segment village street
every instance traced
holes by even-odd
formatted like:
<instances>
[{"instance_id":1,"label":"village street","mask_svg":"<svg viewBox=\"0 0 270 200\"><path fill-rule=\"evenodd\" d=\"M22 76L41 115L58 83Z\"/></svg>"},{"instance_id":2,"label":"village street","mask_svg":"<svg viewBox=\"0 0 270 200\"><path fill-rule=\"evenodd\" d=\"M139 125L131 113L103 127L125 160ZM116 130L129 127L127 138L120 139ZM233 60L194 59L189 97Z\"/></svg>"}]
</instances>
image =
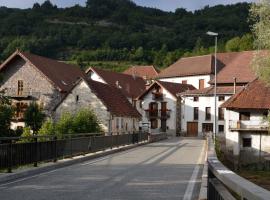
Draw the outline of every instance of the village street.
<instances>
[{"instance_id":1,"label":"village street","mask_svg":"<svg viewBox=\"0 0 270 200\"><path fill-rule=\"evenodd\" d=\"M180 199L189 200L198 198L200 187L200 179L202 171L205 154L204 150L205 141L200 139L187 139L173 138L163 141L150 144L119 153L60 169L6 184L0 185L0 200L6 200L10 199L15 200L33 200L37 199L52 200L104 200L108 199L112 200L129 199L137 200L144 199L146 200L151 199L178 200Z\"/></svg>"}]
</instances>

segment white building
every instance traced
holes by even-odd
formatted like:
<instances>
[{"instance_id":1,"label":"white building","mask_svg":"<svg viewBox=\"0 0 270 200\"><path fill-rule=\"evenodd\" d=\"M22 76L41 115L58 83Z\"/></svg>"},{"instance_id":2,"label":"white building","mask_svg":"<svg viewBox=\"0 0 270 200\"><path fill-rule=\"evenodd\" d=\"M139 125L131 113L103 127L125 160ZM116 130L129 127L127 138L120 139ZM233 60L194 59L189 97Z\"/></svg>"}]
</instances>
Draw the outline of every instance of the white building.
<instances>
[{"instance_id":1,"label":"white building","mask_svg":"<svg viewBox=\"0 0 270 200\"><path fill-rule=\"evenodd\" d=\"M140 103L139 110L142 115L142 126L147 126L150 131L148 132L152 133L167 132L165 133L173 134L180 133L181 127L180 117L181 109L181 103L180 98L175 94L189 90L195 89L193 86L185 84L170 83L170 82L155 81L145 92L138 97Z\"/></svg>"},{"instance_id":2,"label":"white building","mask_svg":"<svg viewBox=\"0 0 270 200\"><path fill-rule=\"evenodd\" d=\"M238 161L242 164L246 164L255 163L260 160L265 161L269 160L270 156L270 146L269 125L267 120L268 112L270 108L270 87L260 80L256 79L245 87L242 91L232 97L226 102L221 106L227 109L225 113L227 119L226 122L226 153L236 158L235 161Z\"/></svg>"},{"instance_id":3,"label":"white building","mask_svg":"<svg viewBox=\"0 0 270 200\"><path fill-rule=\"evenodd\" d=\"M131 133L139 130L139 123L141 116L137 110L130 104L126 98L121 92L120 90L114 87L95 81L83 79L80 79L74 86L72 90L61 102L55 109L55 120L59 119L62 113L67 112L71 113L75 113L84 108L87 108L93 111L97 117L98 120L105 133L112 134L118 134Z\"/></svg>"}]
</instances>

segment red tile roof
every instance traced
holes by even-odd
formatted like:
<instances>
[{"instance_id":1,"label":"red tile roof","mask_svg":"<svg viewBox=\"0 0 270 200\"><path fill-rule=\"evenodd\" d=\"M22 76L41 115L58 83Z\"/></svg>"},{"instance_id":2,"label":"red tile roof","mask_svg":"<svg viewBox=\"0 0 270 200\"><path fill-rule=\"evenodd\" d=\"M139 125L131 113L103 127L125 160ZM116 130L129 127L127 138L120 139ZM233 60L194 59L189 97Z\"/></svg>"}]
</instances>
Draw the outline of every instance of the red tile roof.
<instances>
[{"instance_id":1,"label":"red tile roof","mask_svg":"<svg viewBox=\"0 0 270 200\"><path fill-rule=\"evenodd\" d=\"M73 83L77 81L80 77L85 77L85 74L80 69L78 66L68 64L51 59L32 54L25 52L16 51L16 52L9 57L0 67L0 71L3 71L13 59L21 58L28 62L33 66L39 70L47 79L52 82L52 84L56 86L59 90L63 92L67 92L71 90L73 86Z\"/></svg>"},{"instance_id":2,"label":"red tile roof","mask_svg":"<svg viewBox=\"0 0 270 200\"><path fill-rule=\"evenodd\" d=\"M86 72L87 74L91 71L95 72L96 73L108 84L112 86L118 87L122 92L125 96L131 98L135 98L139 96L145 89L145 85L146 83L144 79L140 77L134 77L130 75L114 72L109 71L100 69L94 67L90 67Z\"/></svg>"},{"instance_id":3,"label":"red tile roof","mask_svg":"<svg viewBox=\"0 0 270 200\"><path fill-rule=\"evenodd\" d=\"M217 83L220 84L229 83L233 83L234 81L234 77L236 78L236 82L239 83L243 83L245 84L255 79L256 75L253 69L252 68L252 61L256 52L257 51L245 51L243 52L222 53L218 53L217 57L220 62L224 64L224 67L218 72L217 77ZM214 83L214 80L211 80L210 83Z\"/></svg>"},{"instance_id":4,"label":"red tile roof","mask_svg":"<svg viewBox=\"0 0 270 200\"><path fill-rule=\"evenodd\" d=\"M186 96L210 96L214 95L214 86L213 86L202 89L197 89L188 91L181 93L181 95ZM218 87L217 88L217 94L222 95L233 95L234 93L234 87L232 86L222 86ZM244 88L241 86L237 86L236 88L236 92L238 92L242 90Z\"/></svg>"},{"instance_id":5,"label":"red tile roof","mask_svg":"<svg viewBox=\"0 0 270 200\"><path fill-rule=\"evenodd\" d=\"M201 56L182 58L178 60L178 61L162 71L159 73L158 78L178 77L188 76L199 75L204 75L213 74L214 72L214 57L211 55L203 55L205 56Z\"/></svg>"},{"instance_id":6,"label":"red tile roof","mask_svg":"<svg viewBox=\"0 0 270 200\"><path fill-rule=\"evenodd\" d=\"M182 92L190 90L194 90L195 88L194 86L187 84L182 84L169 82L159 81L155 81L149 88L138 97L138 99L142 99L151 89L157 85L165 89L169 92L176 98L177 98L177 94Z\"/></svg>"},{"instance_id":7,"label":"red tile roof","mask_svg":"<svg viewBox=\"0 0 270 200\"><path fill-rule=\"evenodd\" d=\"M256 79L250 83L241 91L233 96L227 101L223 104L222 103L222 107L229 109L270 109L270 86L258 79Z\"/></svg>"},{"instance_id":8,"label":"red tile roof","mask_svg":"<svg viewBox=\"0 0 270 200\"><path fill-rule=\"evenodd\" d=\"M153 66L133 66L129 68L123 72L125 74L138 76L146 79L153 79L158 75L159 71Z\"/></svg>"},{"instance_id":9,"label":"red tile roof","mask_svg":"<svg viewBox=\"0 0 270 200\"><path fill-rule=\"evenodd\" d=\"M95 81L87 79L86 81L91 89L93 93L95 93L98 98L104 103L110 113L118 117L128 117L141 118L141 116L139 112L138 112L121 92L120 90L115 87Z\"/></svg>"}]
</instances>

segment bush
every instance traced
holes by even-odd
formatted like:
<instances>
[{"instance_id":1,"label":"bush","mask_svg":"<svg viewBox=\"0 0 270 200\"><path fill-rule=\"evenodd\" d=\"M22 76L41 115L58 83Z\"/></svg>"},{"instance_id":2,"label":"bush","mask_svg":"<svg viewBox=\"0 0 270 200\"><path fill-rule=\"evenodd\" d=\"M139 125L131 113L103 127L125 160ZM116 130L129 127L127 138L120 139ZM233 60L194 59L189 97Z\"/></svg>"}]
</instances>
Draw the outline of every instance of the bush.
<instances>
[{"instance_id":1,"label":"bush","mask_svg":"<svg viewBox=\"0 0 270 200\"><path fill-rule=\"evenodd\" d=\"M54 135L56 134L55 125L53 121L51 120L53 119L50 119L45 122L43 124L38 132L38 135L42 136L47 135Z\"/></svg>"},{"instance_id":2,"label":"bush","mask_svg":"<svg viewBox=\"0 0 270 200\"><path fill-rule=\"evenodd\" d=\"M56 123L55 127L56 129L56 133L57 135L72 134L74 133L73 129L72 125L73 127L73 116L69 113L67 112L62 114L60 120Z\"/></svg>"},{"instance_id":3,"label":"bush","mask_svg":"<svg viewBox=\"0 0 270 200\"><path fill-rule=\"evenodd\" d=\"M34 141L33 138L29 138L33 136L33 133L31 132L31 128L26 126L26 127L23 128L23 132L21 136L22 137L26 137L22 139L21 138L19 142L24 143L33 142Z\"/></svg>"},{"instance_id":4,"label":"bush","mask_svg":"<svg viewBox=\"0 0 270 200\"><path fill-rule=\"evenodd\" d=\"M11 122L14 112L14 111L10 105L4 104L0 104L0 137L6 137L10 135L10 128Z\"/></svg>"}]
</instances>

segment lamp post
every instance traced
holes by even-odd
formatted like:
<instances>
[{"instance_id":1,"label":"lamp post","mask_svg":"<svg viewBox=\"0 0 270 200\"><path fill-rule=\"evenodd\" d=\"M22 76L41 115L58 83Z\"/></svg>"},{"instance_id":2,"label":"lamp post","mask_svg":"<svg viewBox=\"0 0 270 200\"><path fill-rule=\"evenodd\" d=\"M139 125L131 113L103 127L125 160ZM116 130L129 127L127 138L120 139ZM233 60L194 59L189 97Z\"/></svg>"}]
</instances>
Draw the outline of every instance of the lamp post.
<instances>
[{"instance_id":1,"label":"lamp post","mask_svg":"<svg viewBox=\"0 0 270 200\"><path fill-rule=\"evenodd\" d=\"M216 138L217 128L217 45L218 33L213 32L209 31L206 34L210 36L215 37L215 67L214 71L215 75L213 76L215 76L214 83L214 112L215 112L214 117L214 142Z\"/></svg>"}]
</instances>

